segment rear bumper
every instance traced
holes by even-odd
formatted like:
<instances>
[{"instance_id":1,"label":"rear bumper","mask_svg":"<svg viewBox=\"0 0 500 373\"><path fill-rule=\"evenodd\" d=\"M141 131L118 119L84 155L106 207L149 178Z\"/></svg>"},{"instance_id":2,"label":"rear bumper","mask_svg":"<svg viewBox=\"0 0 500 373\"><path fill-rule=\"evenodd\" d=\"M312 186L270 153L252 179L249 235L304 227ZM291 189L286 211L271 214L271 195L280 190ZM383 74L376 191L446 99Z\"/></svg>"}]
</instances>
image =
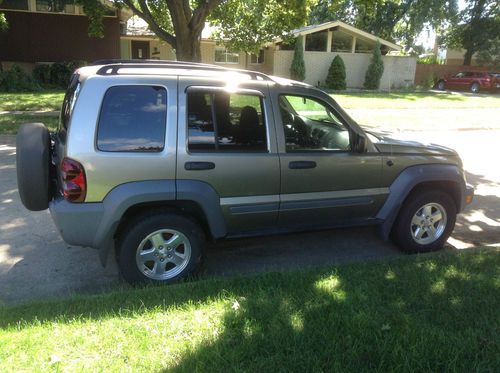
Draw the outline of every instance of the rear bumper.
<instances>
[{"instance_id":1,"label":"rear bumper","mask_svg":"<svg viewBox=\"0 0 500 373\"><path fill-rule=\"evenodd\" d=\"M71 245L82 246L95 247L95 240L97 232L104 214L104 207L102 203L81 203L77 204L68 202L62 198L57 198L49 203L50 212L56 226L64 241Z\"/></svg>"}]
</instances>

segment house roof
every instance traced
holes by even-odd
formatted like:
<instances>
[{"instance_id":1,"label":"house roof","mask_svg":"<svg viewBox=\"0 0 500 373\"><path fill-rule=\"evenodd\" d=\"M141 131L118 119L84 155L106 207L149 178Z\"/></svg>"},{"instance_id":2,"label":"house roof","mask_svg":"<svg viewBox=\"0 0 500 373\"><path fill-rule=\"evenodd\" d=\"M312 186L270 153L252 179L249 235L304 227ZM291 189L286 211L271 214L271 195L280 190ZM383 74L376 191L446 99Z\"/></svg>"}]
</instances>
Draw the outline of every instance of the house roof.
<instances>
[{"instance_id":1,"label":"house roof","mask_svg":"<svg viewBox=\"0 0 500 373\"><path fill-rule=\"evenodd\" d=\"M357 37L373 41L379 41L381 45L385 45L389 50L396 50L398 51L402 49L401 46L388 41L369 33L340 21L332 21L321 24L306 26L298 29L292 30L291 34L295 36L302 36L326 30L333 28L339 28L342 30L355 35ZM282 38L275 39L275 43L281 42Z\"/></svg>"}]
</instances>

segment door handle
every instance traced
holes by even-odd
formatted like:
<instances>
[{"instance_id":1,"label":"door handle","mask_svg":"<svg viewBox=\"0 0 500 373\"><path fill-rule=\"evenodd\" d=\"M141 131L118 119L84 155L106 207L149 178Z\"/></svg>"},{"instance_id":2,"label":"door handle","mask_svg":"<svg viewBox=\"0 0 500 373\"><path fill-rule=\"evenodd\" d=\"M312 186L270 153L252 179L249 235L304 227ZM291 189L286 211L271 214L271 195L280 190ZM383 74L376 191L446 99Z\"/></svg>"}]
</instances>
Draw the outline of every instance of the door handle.
<instances>
[{"instance_id":1,"label":"door handle","mask_svg":"<svg viewBox=\"0 0 500 373\"><path fill-rule=\"evenodd\" d=\"M294 161L289 163L289 168L292 169L311 169L316 167L317 165L315 161Z\"/></svg>"},{"instance_id":2,"label":"door handle","mask_svg":"<svg viewBox=\"0 0 500 373\"><path fill-rule=\"evenodd\" d=\"M201 170L208 170L213 169L215 168L215 164L212 162L186 162L184 166L185 170L194 170L192 171Z\"/></svg>"}]
</instances>

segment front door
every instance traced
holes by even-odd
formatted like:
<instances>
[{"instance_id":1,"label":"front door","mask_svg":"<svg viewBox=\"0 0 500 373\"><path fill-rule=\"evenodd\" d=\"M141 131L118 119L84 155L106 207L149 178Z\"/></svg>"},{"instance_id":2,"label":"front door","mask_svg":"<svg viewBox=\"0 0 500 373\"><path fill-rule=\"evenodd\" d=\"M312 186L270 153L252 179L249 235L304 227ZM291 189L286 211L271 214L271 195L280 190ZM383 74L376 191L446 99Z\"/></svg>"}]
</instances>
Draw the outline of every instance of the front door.
<instances>
[{"instance_id":1,"label":"front door","mask_svg":"<svg viewBox=\"0 0 500 373\"><path fill-rule=\"evenodd\" d=\"M269 228L276 225L278 216L280 171L274 128L274 121L271 108L267 101L268 85L248 84L244 90L234 89L230 91L201 79L197 84L190 78L180 78L178 91L184 93L180 96L177 170L177 179L202 181L208 184L217 192L225 219L228 233Z\"/></svg>"},{"instance_id":2,"label":"front door","mask_svg":"<svg viewBox=\"0 0 500 373\"><path fill-rule=\"evenodd\" d=\"M131 50L132 58L135 59L149 59L150 57L149 41L140 41L132 40L131 43Z\"/></svg>"},{"instance_id":3,"label":"front door","mask_svg":"<svg viewBox=\"0 0 500 373\"><path fill-rule=\"evenodd\" d=\"M299 226L340 224L360 221L373 218L386 197L388 190L381 188L381 169L382 159L378 152L360 154L350 150L354 132L347 127L345 120L335 111L334 107L321 98L319 93L317 97L309 90L302 93L292 90L273 97L273 106L278 108L274 111L281 117L281 123L277 123L278 146L281 165L281 179L279 223L284 226L295 225Z\"/></svg>"}]
</instances>

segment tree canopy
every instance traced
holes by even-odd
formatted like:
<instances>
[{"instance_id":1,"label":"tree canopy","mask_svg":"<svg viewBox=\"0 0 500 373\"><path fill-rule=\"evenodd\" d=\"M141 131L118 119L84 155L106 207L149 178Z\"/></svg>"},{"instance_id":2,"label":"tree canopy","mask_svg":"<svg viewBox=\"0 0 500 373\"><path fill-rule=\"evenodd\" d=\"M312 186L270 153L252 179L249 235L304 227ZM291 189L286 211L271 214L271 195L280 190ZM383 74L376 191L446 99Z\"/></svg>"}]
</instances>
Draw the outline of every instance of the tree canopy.
<instances>
[{"instance_id":1,"label":"tree canopy","mask_svg":"<svg viewBox=\"0 0 500 373\"><path fill-rule=\"evenodd\" d=\"M230 48L251 52L257 51L262 44L284 34L293 29L303 25L307 21L308 0L248 0L244 2L235 0L115 0L116 6L126 6L136 15L143 19L157 36L172 46L175 51L178 60L192 61L201 61L200 43L202 31L207 20L216 28L214 36L219 38ZM90 31L93 36L102 35L102 5L99 0L77 0L84 8L85 13L90 17Z\"/></svg>"},{"instance_id":2,"label":"tree canopy","mask_svg":"<svg viewBox=\"0 0 500 373\"><path fill-rule=\"evenodd\" d=\"M317 5L311 10L310 23L319 23L336 20L340 20L387 40L395 41L403 45L406 51L414 47L417 36L428 26L438 30L458 13L457 0L319 0Z\"/></svg>"},{"instance_id":3,"label":"tree canopy","mask_svg":"<svg viewBox=\"0 0 500 373\"><path fill-rule=\"evenodd\" d=\"M444 44L450 48L465 49L464 60L464 65L470 65L474 54L478 53L478 58L483 64L498 66L500 57L500 0L470 0L467 4L466 8L462 10L458 16L458 22L452 24L444 38Z\"/></svg>"}]
</instances>

